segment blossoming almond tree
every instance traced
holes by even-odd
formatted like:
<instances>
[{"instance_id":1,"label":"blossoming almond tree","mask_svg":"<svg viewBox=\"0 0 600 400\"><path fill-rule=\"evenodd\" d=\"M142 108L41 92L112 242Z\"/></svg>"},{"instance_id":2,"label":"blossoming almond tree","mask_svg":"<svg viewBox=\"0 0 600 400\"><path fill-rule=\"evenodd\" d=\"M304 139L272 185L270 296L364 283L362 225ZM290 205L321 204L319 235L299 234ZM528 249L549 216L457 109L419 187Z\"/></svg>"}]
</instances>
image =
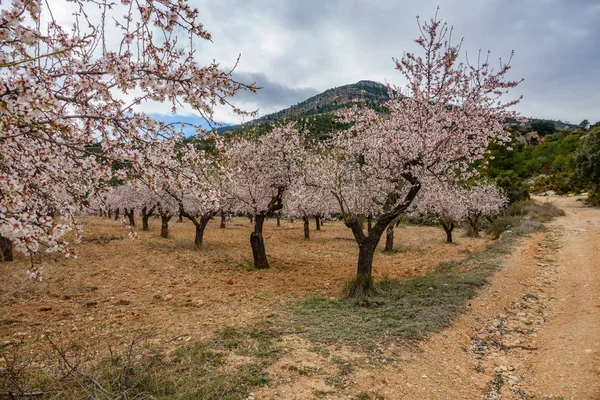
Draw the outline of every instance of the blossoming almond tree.
<instances>
[{"instance_id":1,"label":"blossoming almond tree","mask_svg":"<svg viewBox=\"0 0 600 400\"><path fill-rule=\"evenodd\" d=\"M459 63L460 46L451 44L451 29L436 17L421 25L422 36L416 40L423 54L405 53L401 59L395 60L396 68L407 81L406 88L389 89L390 99L386 105L386 112L381 114L369 109L355 108L345 113L346 122L354 124L350 129L334 134L329 144L330 149L322 154L329 166L329 173L320 178L321 184L336 196L345 224L351 229L359 249L356 283L349 288L348 296L356 296L368 293L372 287L372 266L374 253L382 234L393 220L406 212L429 177L444 181L464 180L477 174L472 167L474 162L483 158L490 143L509 141L509 136L502 125L506 117L515 115L507 109L519 100L503 101L502 98L510 88L517 86L518 82L506 80L510 64L499 62L499 70L494 70L486 58L474 64ZM375 223L370 232L365 233L361 226L358 210L350 206L352 193L357 190L366 190L373 205L379 209Z\"/></svg>"},{"instance_id":2,"label":"blossoming almond tree","mask_svg":"<svg viewBox=\"0 0 600 400\"><path fill-rule=\"evenodd\" d=\"M303 134L299 132L294 123L290 123L275 128L270 132L256 139L243 139L233 140L227 147L225 156L231 173L232 181L227 187L227 195L237 206L237 212L246 213L254 216L254 230L251 235L250 239L255 267L260 269L269 268L262 232L265 218L283 208L283 195L291 184L298 179L302 163L306 156L303 139Z\"/></svg>"},{"instance_id":3,"label":"blossoming almond tree","mask_svg":"<svg viewBox=\"0 0 600 400\"><path fill-rule=\"evenodd\" d=\"M167 152L159 149L160 154L167 159L163 164L169 168L164 168L161 178L163 182L162 190L179 205L179 215L190 220L195 225L195 236L194 243L196 247L201 247L205 228L211 218L222 209L224 204L222 190L224 182L229 178L229 174L222 164L221 154L223 150L221 139L217 137L213 137L216 147L211 155L202 150L196 149L191 143L177 148L178 155L172 155Z\"/></svg>"},{"instance_id":4,"label":"blossoming almond tree","mask_svg":"<svg viewBox=\"0 0 600 400\"><path fill-rule=\"evenodd\" d=\"M141 174L149 168L136 153L148 143L175 133L173 128L138 110L146 102L170 103L174 112L185 105L211 121L216 104L229 104L235 112L241 112L226 100L241 89L255 90L233 80L230 72L222 71L216 63L204 66L195 61L195 43L212 39L198 20L198 11L181 0L150 0L142 2L123 0L119 2L84 0L64 1L14 0L0 10L0 235L19 250L32 255L40 250L70 252L69 247L59 239L73 224L74 209L105 190L105 183L114 176L123 179L125 170L112 167L125 163ZM68 26L62 25L53 15L73 10ZM66 203L56 197L55 192L69 198ZM64 219L56 220L49 211L59 213Z\"/></svg>"},{"instance_id":5,"label":"blossoming almond tree","mask_svg":"<svg viewBox=\"0 0 600 400\"><path fill-rule=\"evenodd\" d=\"M146 231L149 230L149 218L156 212L158 203L162 198L155 193L135 180L130 180L121 185L111 188L104 197L104 202L108 209L115 210L115 214L118 214L117 210L123 210L123 214L128 220L129 226L135 226L135 215L136 211L141 212L142 218L142 230Z\"/></svg>"},{"instance_id":6,"label":"blossoming almond tree","mask_svg":"<svg viewBox=\"0 0 600 400\"><path fill-rule=\"evenodd\" d=\"M465 207L466 209L465 216L469 224L468 236L479 237L478 223L479 219L482 215L488 215L497 213L508 204L508 199L501 189L495 185L490 183L478 183L467 190L465 194Z\"/></svg>"},{"instance_id":7,"label":"blossoming almond tree","mask_svg":"<svg viewBox=\"0 0 600 400\"><path fill-rule=\"evenodd\" d=\"M434 216L442 226L446 234L446 243L453 243L452 233L457 224L467 216L467 191L460 186L439 182L428 182L420 192L414 203L416 207L414 213L419 215Z\"/></svg>"},{"instance_id":8,"label":"blossoming almond tree","mask_svg":"<svg viewBox=\"0 0 600 400\"><path fill-rule=\"evenodd\" d=\"M336 204L334 203L335 199L329 192L318 187L306 185L302 180L298 179L291 186L284 195L282 214L287 217L292 218L299 218L303 220L304 224L304 237L310 240L310 233L309 222L311 217L315 217L319 230L319 219L330 215L334 212Z\"/></svg>"}]
</instances>

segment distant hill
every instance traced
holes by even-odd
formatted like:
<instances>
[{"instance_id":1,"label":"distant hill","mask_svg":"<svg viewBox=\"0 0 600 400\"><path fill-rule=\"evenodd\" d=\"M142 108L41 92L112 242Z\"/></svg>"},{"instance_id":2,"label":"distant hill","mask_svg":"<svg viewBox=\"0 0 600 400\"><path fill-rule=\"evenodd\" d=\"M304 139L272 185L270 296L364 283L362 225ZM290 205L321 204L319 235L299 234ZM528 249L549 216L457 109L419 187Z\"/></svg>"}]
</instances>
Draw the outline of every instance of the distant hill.
<instances>
[{"instance_id":1,"label":"distant hill","mask_svg":"<svg viewBox=\"0 0 600 400\"><path fill-rule=\"evenodd\" d=\"M217 130L220 134L227 132L240 130L254 125L274 122L286 118L293 118L302 115L306 116L331 112L344 107L351 103L364 102L368 104L381 104L389 99L387 86L377 82L365 80L362 80L356 83L329 89L306 100L283 110L261 117L240 125L222 127Z\"/></svg>"},{"instance_id":2,"label":"distant hill","mask_svg":"<svg viewBox=\"0 0 600 400\"><path fill-rule=\"evenodd\" d=\"M306 100L290 107L277 112L266 115L243 124L221 127L216 130L220 134L242 130L255 125L270 123L287 118L294 118L302 115L306 116L329 113L336 110L346 107L349 103L358 103L363 102L370 106L381 105L389 99L387 86L381 83L367 80L362 80L355 83L329 89ZM538 121L551 121L557 130L570 130L577 129L579 126L558 120L542 120L534 118L527 118L529 122L525 125L529 125Z\"/></svg>"}]
</instances>

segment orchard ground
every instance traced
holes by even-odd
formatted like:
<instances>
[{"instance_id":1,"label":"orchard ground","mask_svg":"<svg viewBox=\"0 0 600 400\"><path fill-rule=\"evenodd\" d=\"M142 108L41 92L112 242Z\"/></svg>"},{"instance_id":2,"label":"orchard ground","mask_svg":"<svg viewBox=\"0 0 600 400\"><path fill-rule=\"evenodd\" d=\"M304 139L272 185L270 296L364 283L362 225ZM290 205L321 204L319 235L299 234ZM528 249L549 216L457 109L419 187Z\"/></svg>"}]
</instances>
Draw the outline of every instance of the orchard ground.
<instances>
[{"instance_id":1,"label":"orchard ground","mask_svg":"<svg viewBox=\"0 0 600 400\"><path fill-rule=\"evenodd\" d=\"M78 246L79 259L44 260L43 282L24 279L29 260L20 256L16 262L0 265L3 280L0 289L0 313L6 322L0 326L1 336L10 340L22 336L34 338L43 333L52 333L99 342L129 338L132 329L149 328L157 333L157 341L204 339L223 326L243 326L265 317L284 305L309 297L339 297L344 283L355 276L358 248L349 229L340 222L326 222L321 231L316 231L311 220L311 240L303 239L303 220L282 220L280 229L273 218L265 222L265 241L272 268L268 270L253 270L249 237L253 227L247 218L238 218L228 223L226 229L219 229L217 217L208 224L201 250L193 247L194 227L188 220L177 224L174 217L170 224L170 238L160 238L160 220L151 219L149 232L137 227L138 239L130 239L125 228L119 223L107 218L88 217L82 219L84 226L83 243ZM456 244L446 245L444 231L437 227L403 226L396 228L395 252L389 256L378 250L375 260L374 278L405 278L424 274L438 266L440 262L460 260L466 255L483 249L489 241L485 239L472 239L456 235Z\"/></svg>"},{"instance_id":2,"label":"orchard ground","mask_svg":"<svg viewBox=\"0 0 600 400\"><path fill-rule=\"evenodd\" d=\"M447 245L441 227L403 226L396 229L396 252L389 256L378 250L374 265L375 279L400 279L401 289L411 295L391 304L384 296L359 304L338 301L344 283L354 275L357 249L348 229L338 222L326 222L322 231L311 231L311 241L304 240L301 221L276 228L274 220L268 220L264 235L273 269L265 271L252 270L249 244L250 222L242 217L218 230L217 220L208 226L203 249L193 249L193 225L171 223L171 239L160 239L157 220L151 220L151 229L132 241L120 225L104 218L85 218L86 229L78 260L45 261L44 282L25 281L26 258L2 266L0 335L5 359L12 363L14 343L22 343L20 361L11 364L41 369L54 363L46 336L74 364L81 362L82 376L103 385L97 398L107 398L101 393L138 394L138 398L275 399L422 399L600 399L600 265L596 263L600 250L600 210L584 207L579 198L551 198L567 212L543 230L519 239L470 239L457 232L455 245ZM421 316L449 302L461 291L465 305L456 308L452 325L429 326L425 341L388 339L387 328L404 335L405 331L387 322L396 318L416 324ZM112 357L112 363L98 363L110 350L122 353L122 360ZM30 390L46 390L36 376L24 376L21 382L37 382ZM163 358L142 358L147 349L164 354ZM133 339L143 350L127 357ZM78 398L82 393L70 389L61 398ZM404 304L413 302L423 308L416 314ZM120 382L131 375L133 384ZM363 315L359 326L353 315Z\"/></svg>"}]
</instances>

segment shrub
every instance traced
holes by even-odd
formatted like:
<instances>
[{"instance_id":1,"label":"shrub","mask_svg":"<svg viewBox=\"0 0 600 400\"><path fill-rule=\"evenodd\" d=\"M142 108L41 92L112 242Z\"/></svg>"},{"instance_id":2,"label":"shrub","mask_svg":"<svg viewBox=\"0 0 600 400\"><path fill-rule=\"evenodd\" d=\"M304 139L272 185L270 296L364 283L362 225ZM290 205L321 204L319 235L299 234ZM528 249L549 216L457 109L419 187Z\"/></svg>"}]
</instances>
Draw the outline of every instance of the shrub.
<instances>
[{"instance_id":1,"label":"shrub","mask_svg":"<svg viewBox=\"0 0 600 400\"><path fill-rule=\"evenodd\" d=\"M588 202L593 205L600 205L600 125L597 124L592 127L587 135L582 138L580 146L575 156L577 171L580 178L589 180L593 186L593 189L588 198Z\"/></svg>"},{"instance_id":2,"label":"shrub","mask_svg":"<svg viewBox=\"0 0 600 400\"><path fill-rule=\"evenodd\" d=\"M530 198L528 188L526 184L522 180L515 172L511 171L505 171L500 174L496 179L496 183L505 193L509 200L509 203L513 203L518 201L525 200Z\"/></svg>"},{"instance_id":3,"label":"shrub","mask_svg":"<svg viewBox=\"0 0 600 400\"><path fill-rule=\"evenodd\" d=\"M504 232L510 229L517 235L526 235L535 232L541 228L543 223L551 220L556 217L565 215L564 211L548 202L538 203L531 200L526 200L514 203L495 218L487 220L484 227L485 231L493 238L497 238Z\"/></svg>"}]
</instances>

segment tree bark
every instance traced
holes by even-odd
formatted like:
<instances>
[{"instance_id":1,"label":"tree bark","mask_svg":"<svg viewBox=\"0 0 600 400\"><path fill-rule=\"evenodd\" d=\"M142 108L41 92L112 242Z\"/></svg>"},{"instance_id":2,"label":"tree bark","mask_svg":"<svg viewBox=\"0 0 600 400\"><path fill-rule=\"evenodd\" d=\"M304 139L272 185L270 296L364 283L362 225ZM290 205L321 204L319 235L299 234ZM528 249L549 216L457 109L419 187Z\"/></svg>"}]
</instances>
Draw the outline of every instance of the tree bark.
<instances>
[{"instance_id":1,"label":"tree bark","mask_svg":"<svg viewBox=\"0 0 600 400\"><path fill-rule=\"evenodd\" d=\"M248 215L249 220L251 224L254 223L254 219L253 215Z\"/></svg>"},{"instance_id":2,"label":"tree bark","mask_svg":"<svg viewBox=\"0 0 600 400\"><path fill-rule=\"evenodd\" d=\"M394 241L394 222L391 222L386 229L386 239L384 251L389 253L393 251Z\"/></svg>"},{"instance_id":3,"label":"tree bark","mask_svg":"<svg viewBox=\"0 0 600 400\"><path fill-rule=\"evenodd\" d=\"M481 214L479 213L467 217L467 219L469 223L469 228L467 232L467 236L472 237L479 237L478 224L478 220Z\"/></svg>"},{"instance_id":4,"label":"tree bark","mask_svg":"<svg viewBox=\"0 0 600 400\"><path fill-rule=\"evenodd\" d=\"M359 255L358 259L356 280L348 287L346 296L351 297L360 297L367 296L372 293L373 288L372 281L372 265L375 251L383 233L394 218L387 215L381 215L369 233L365 236L362 225L363 219L354 218L350 221L346 221L346 225L351 228L359 248Z\"/></svg>"},{"instance_id":5,"label":"tree bark","mask_svg":"<svg viewBox=\"0 0 600 400\"><path fill-rule=\"evenodd\" d=\"M177 223L182 223L183 221L183 217L181 213L180 213L178 217Z\"/></svg>"},{"instance_id":6,"label":"tree bark","mask_svg":"<svg viewBox=\"0 0 600 400\"><path fill-rule=\"evenodd\" d=\"M202 245L203 241L203 235L207 224L210 219L210 216L204 216L200 217L199 223L195 223L195 246L199 248Z\"/></svg>"},{"instance_id":7,"label":"tree bark","mask_svg":"<svg viewBox=\"0 0 600 400\"><path fill-rule=\"evenodd\" d=\"M157 206L154 206L148 210L146 206L142 208L142 213L143 231L148 231L149 229L149 219L153 214L156 207Z\"/></svg>"},{"instance_id":8,"label":"tree bark","mask_svg":"<svg viewBox=\"0 0 600 400\"><path fill-rule=\"evenodd\" d=\"M13 261L13 250L12 241L6 237L0 236L0 261L4 262Z\"/></svg>"},{"instance_id":9,"label":"tree bark","mask_svg":"<svg viewBox=\"0 0 600 400\"><path fill-rule=\"evenodd\" d=\"M276 214L276 219L277 227L280 227L281 225L280 219L280 215L278 214Z\"/></svg>"},{"instance_id":10,"label":"tree bark","mask_svg":"<svg viewBox=\"0 0 600 400\"><path fill-rule=\"evenodd\" d=\"M112 218L112 211L109 207L108 209L107 216L108 218Z\"/></svg>"},{"instance_id":11,"label":"tree bark","mask_svg":"<svg viewBox=\"0 0 600 400\"><path fill-rule=\"evenodd\" d=\"M310 239L310 233L309 222L309 218L307 217L303 217L304 225L304 235L305 239Z\"/></svg>"},{"instance_id":12,"label":"tree bark","mask_svg":"<svg viewBox=\"0 0 600 400\"><path fill-rule=\"evenodd\" d=\"M226 216L224 211L221 211L220 218L220 229L225 229L226 227Z\"/></svg>"},{"instance_id":13,"label":"tree bark","mask_svg":"<svg viewBox=\"0 0 600 400\"><path fill-rule=\"evenodd\" d=\"M188 219L194 224L195 228L195 238L194 243L197 248L201 247L203 240L203 236L206 226L211 218L215 214L211 213L207 213L197 217L185 211L182 204L180 204L180 208L179 215Z\"/></svg>"},{"instance_id":14,"label":"tree bark","mask_svg":"<svg viewBox=\"0 0 600 400\"><path fill-rule=\"evenodd\" d=\"M357 279L359 282L364 281L371 278L372 270L372 265L377 243L375 241L373 236L372 238L365 240L362 245L359 246L359 254L357 270Z\"/></svg>"},{"instance_id":15,"label":"tree bark","mask_svg":"<svg viewBox=\"0 0 600 400\"><path fill-rule=\"evenodd\" d=\"M453 243L452 234L453 230L455 226L453 222L446 222L441 219L439 220L443 228L446 233L446 242L449 243Z\"/></svg>"},{"instance_id":16,"label":"tree bark","mask_svg":"<svg viewBox=\"0 0 600 400\"><path fill-rule=\"evenodd\" d=\"M119 208L116 208L115 211L114 216L114 220L118 220L119 218Z\"/></svg>"},{"instance_id":17,"label":"tree bark","mask_svg":"<svg viewBox=\"0 0 600 400\"><path fill-rule=\"evenodd\" d=\"M321 218L318 214L316 217L315 215L316 229L318 231L320 231L321 227Z\"/></svg>"},{"instance_id":18,"label":"tree bark","mask_svg":"<svg viewBox=\"0 0 600 400\"><path fill-rule=\"evenodd\" d=\"M268 269L269 267L268 260L267 260L262 230L265 217L263 214L257 214L254 219L254 230L251 234L250 238L250 242L253 254L254 264L255 268L260 269Z\"/></svg>"},{"instance_id":19,"label":"tree bark","mask_svg":"<svg viewBox=\"0 0 600 400\"><path fill-rule=\"evenodd\" d=\"M161 214L161 234L160 236L164 238L168 238L168 225L170 220L172 216L167 214Z\"/></svg>"},{"instance_id":20,"label":"tree bark","mask_svg":"<svg viewBox=\"0 0 600 400\"><path fill-rule=\"evenodd\" d=\"M372 215L368 215L367 220L367 230L369 233L372 229Z\"/></svg>"},{"instance_id":21,"label":"tree bark","mask_svg":"<svg viewBox=\"0 0 600 400\"><path fill-rule=\"evenodd\" d=\"M124 208L124 213L127 217L129 221L129 225L133 227L134 226L135 226L134 212L134 208L129 208L131 209Z\"/></svg>"}]
</instances>

